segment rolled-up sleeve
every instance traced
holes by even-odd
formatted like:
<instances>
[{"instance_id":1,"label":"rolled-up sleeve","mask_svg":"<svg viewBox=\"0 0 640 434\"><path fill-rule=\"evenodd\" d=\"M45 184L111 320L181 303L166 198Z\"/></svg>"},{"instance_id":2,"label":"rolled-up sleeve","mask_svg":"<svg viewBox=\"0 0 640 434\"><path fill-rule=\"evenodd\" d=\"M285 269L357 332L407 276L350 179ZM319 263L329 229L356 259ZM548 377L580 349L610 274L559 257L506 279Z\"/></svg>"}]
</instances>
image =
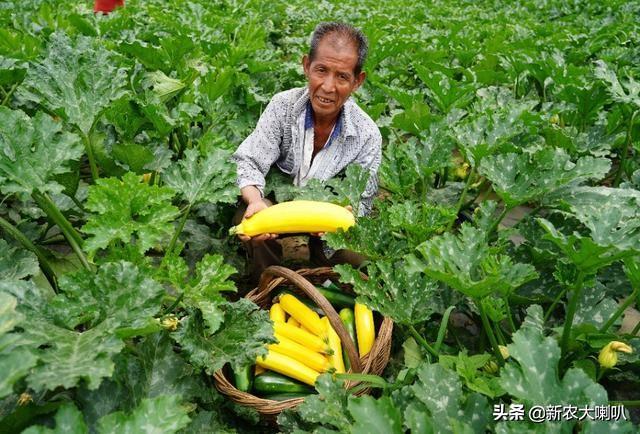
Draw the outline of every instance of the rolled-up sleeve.
<instances>
[{"instance_id":1,"label":"rolled-up sleeve","mask_svg":"<svg viewBox=\"0 0 640 434\"><path fill-rule=\"evenodd\" d=\"M361 152L354 162L369 171L369 178L364 191L361 197L361 201L358 213L359 216L366 215L371 212L373 200L378 190L378 179L377 174L381 161L381 149L382 139L379 130L376 129L367 140Z\"/></svg>"},{"instance_id":2,"label":"rolled-up sleeve","mask_svg":"<svg viewBox=\"0 0 640 434\"><path fill-rule=\"evenodd\" d=\"M260 117L254 130L241 144L233 155L233 159L237 165L237 184L239 188L251 185L256 186L263 195L265 184L265 177L273 163L277 160L280 154L280 148L283 136L283 123L286 107L275 95Z\"/></svg>"}]
</instances>

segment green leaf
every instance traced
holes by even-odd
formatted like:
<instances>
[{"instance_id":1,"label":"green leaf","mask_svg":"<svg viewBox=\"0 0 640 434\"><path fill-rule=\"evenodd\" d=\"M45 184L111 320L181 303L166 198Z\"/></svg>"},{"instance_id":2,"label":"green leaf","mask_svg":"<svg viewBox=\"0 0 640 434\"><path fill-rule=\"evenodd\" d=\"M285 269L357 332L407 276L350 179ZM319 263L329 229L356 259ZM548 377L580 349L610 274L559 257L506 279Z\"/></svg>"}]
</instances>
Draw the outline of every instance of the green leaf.
<instances>
[{"instance_id":1,"label":"green leaf","mask_svg":"<svg viewBox=\"0 0 640 434\"><path fill-rule=\"evenodd\" d=\"M28 385L38 392L49 390L54 390L58 387L72 388L85 381L88 389L92 390L98 388L103 379L111 377L114 369L113 356L121 351L124 345L122 341L111 334L103 325L81 333L60 328L48 323L32 321L27 333L30 338L48 343L47 347L39 351L39 363L32 371L28 378Z\"/></svg>"},{"instance_id":2,"label":"green leaf","mask_svg":"<svg viewBox=\"0 0 640 434\"><path fill-rule=\"evenodd\" d=\"M0 280L16 280L35 275L39 272L39 266L37 258L32 252L14 247L10 247L5 240L0 239Z\"/></svg>"},{"instance_id":3,"label":"green leaf","mask_svg":"<svg viewBox=\"0 0 640 434\"><path fill-rule=\"evenodd\" d=\"M257 356L266 354L265 344L274 342L272 324L268 318L268 313L246 299L241 299L237 302L224 304L217 306L224 314L224 323L215 333L211 334L198 311L194 312L182 319L177 331L172 334L176 340L188 354L191 362L196 366L203 368L211 375L226 363L230 363L233 369L239 369L249 364L254 364Z\"/></svg>"},{"instance_id":4,"label":"green leaf","mask_svg":"<svg viewBox=\"0 0 640 434\"><path fill-rule=\"evenodd\" d=\"M0 105L0 189L4 194L21 193L30 194L35 191L42 193L59 193L63 191L63 186L56 182L52 177L71 171L70 162L81 158L83 154L82 146L77 136L67 132L63 132L61 123L55 121L49 116L39 111L32 119L20 110L12 110Z\"/></svg>"},{"instance_id":5,"label":"green leaf","mask_svg":"<svg viewBox=\"0 0 640 434\"><path fill-rule=\"evenodd\" d=\"M225 301L220 292L236 291L235 284L231 281L227 279L237 271L231 266L223 263L224 258L220 255L211 255L207 254L196 266L196 274L184 288L185 302L199 308L208 329L209 333L215 333L220 326L224 318L224 312L219 306Z\"/></svg>"},{"instance_id":6,"label":"green leaf","mask_svg":"<svg viewBox=\"0 0 640 434\"><path fill-rule=\"evenodd\" d=\"M176 162L164 173L163 178L166 184L181 195L191 206L201 202L220 203L233 203L237 200L238 190L235 184L236 173L234 164L230 164L230 159L231 152L220 148L215 148L204 158L199 158L197 149L186 150L182 159Z\"/></svg>"},{"instance_id":7,"label":"green leaf","mask_svg":"<svg viewBox=\"0 0 640 434\"><path fill-rule=\"evenodd\" d=\"M74 330L79 324L90 328L106 320L116 330L126 328L129 335L137 330L143 330L160 310L165 292L162 286L147 276L133 264L121 261L102 265L95 274L84 270L74 274L67 274L62 277L59 285L62 292L53 299L50 304L57 323Z\"/></svg>"},{"instance_id":8,"label":"green leaf","mask_svg":"<svg viewBox=\"0 0 640 434\"><path fill-rule=\"evenodd\" d=\"M604 247L597 244L590 238L582 236L576 232L568 236L557 230L551 222L542 218L535 219L547 233L541 238L553 242L562 252L571 263L578 269L587 274L594 274L600 269L620 259L615 248L608 246Z\"/></svg>"},{"instance_id":9,"label":"green leaf","mask_svg":"<svg viewBox=\"0 0 640 434\"><path fill-rule=\"evenodd\" d=\"M354 420L354 424L351 428L351 432L355 434L372 434L376 433L385 434L389 433L398 434L404 433L402 422L401 411L393 403L390 397L382 397L377 400L370 396L365 395L359 398L351 397L348 402L348 409Z\"/></svg>"},{"instance_id":10,"label":"green leaf","mask_svg":"<svg viewBox=\"0 0 640 434\"><path fill-rule=\"evenodd\" d=\"M0 378L0 398L3 398L12 393L14 383L24 377L37 362L37 358L34 353L35 347L32 351L26 344L30 343L24 340L21 334L10 332L17 326L24 322L24 316L16 311L17 302L16 298L4 292L0 292L0 372L2 372L2 378Z\"/></svg>"},{"instance_id":11,"label":"green leaf","mask_svg":"<svg viewBox=\"0 0 640 434\"><path fill-rule=\"evenodd\" d=\"M613 246L622 251L630 249L640 253L640 190L603 187L575 187L565 192L556 200L561 204L565 204L576 218L589 229L594 242L602 246Z\"/></svg>"},{"instance_id":12,"label":"green leaf","mask_svg":"<svg viewBox=\"0 0 640 434\"><path fill-rule=\"evenodd\" d=\"M464 396L461 384L456 374L439 364L423 364L418 370L418 378L415 384L405 387L392 395L397 406L404 409L404 418L405 424L411 432L428 433L479 432L487 428L489 413L487 398L474 393Z\"/></svg>"},{"instance_id":13,"label":"green leaf","mask_svg":"<svg viewBox=\"0 0 640 434\"><path fill-rule=\"evenodd\" d=\"M473 84L454 81L449 79L446 75L439 71L432 71L426 67L420 64L413 64L418 76L428 88L428 95L440 111L446 114L454 108L465 108L473 99L475 95L475 88Z\"/></svg>"},{"instance_id":14,"label":"green leaf","mask_svg":"<svg viewBox=\"0 0 640 434\"><path fill-rule=\"evenodd\" d=\"M154 161L154 155L150 149L144 146L135 143L123 144L119 143L112 146L112 154L115 159L124 166L125 169L138 174L143 174L145 171L145 166Z\"/></svg>"},{"instance_id":15,"label":"green leaf","mask_svg":"<svg viewBox=\"0 0 640 434\"><path fill-rule=\"evenodd\" d=\"M468 296L474 298L481 298L493 293L503 295L509 295L516 288L527 282L536 278L537 274L534 267L530 264L514 263L510 257L494 252L486 240L486 233L467 224L462 224L459 236L447 233L424 242L416 248L423 255L424 273L428 276L441 281Z\"/></svg>"},{"instance_id":16,"label":"green leaf","mask_svg":"<svg viewBox=\"0 0 640 434\"><path fill-rule=\"evenodd\" d=\"M32 101L43 106L50 112L54 113L76 127L87 136L104 109L125 93L126 79L126 69L115 65L114 53L106 49L94 39L80 36L74 41L62 33L56 33L51 35L45 56L40 62L31 65L24 81L18 92L19 97L27 101Z\"/></svg>"},{"instance_id":17,"label":"green leaf","mask_svg":"<svg viewBox=\"0 0 640 434\"><path fill-rule=\"evenodd\" d=\"M174 194L172 190L166 187L151 186L141 182L139 176L129 172L120 180L116 178L100 179L96 181L96 185L89 187L89 196L85 207L92 212L82 230L92 236L85 241L84 246L85 250L93 254L100 249L104 249L117 245L132 246L141 254L163 241L168 240L174 231L172 221L178 216L178 209L170 203Z\"/></svg>"},{"instance_id":18,"label":"green leaf","mask_svg":"<svg viewBox=\"0 0 640 434\"><path fill-rule=\"evenodd\" d=\"M606 296L606 287L597 281L595 285L589 285L583 288L580 297L573 322L574 326L581 324L588 324L600 329L616 311L618 306L615 300Z\"/></svg>"},{"instance_id":19,"label":"green leaf","mask_svg":"<svg viewBox=\"0 0 640 434\"><path fill-rule=\"evenodd\" d=\"M185 88L186 84L180 80L168 76L161 71L154 71L146 73L142 82L142 86L146 89L150 89L163 103L170 99Z\"/></svg>"},{"instance_id":20,"label":"green leaf","mask_svg":"<svg viewBox=\"0 0 640 434\"><path fill-rule=\"evenodd\" d=\"M85 434L89 432L88 428L81 413L73 403L66 403L61 406L56 413L54 420L55 420L55 429L51 429L43 426L32 426L22 432L24 434Z\"/></svg>"},{"instance_id":21,"label":"green leaf","mask_svg":"<svg viewBox=\"0 0 640 434\"><path fill-rule=\"evenodd\" d=\"M389 222L393 230L405 233L407 237L409 246L414 247L436 234L443 233L450 221L457 219L455 210L447 207L430 205L424 202L404 201L404 202L392 205L388 208L389 214Z\"/></svg>"},{"instance_id":22,"label":"green leaf","mask_svg":"<svg viewBox=\"0 0 640 434\"><path fill-rule=\"evenodd\" d=\"M117 412L107 415L100 419L98 429L98 433L116 433L131 434L146 433L150 434L155 433L173 433L189 425L190 419L187 414L187 409L180 405L181 397L176 395L163 395L152 399L143 399L139 406L135 410L129 414L122 412Z\"/></svg>"},{"instance_id":23,"label":"green leaf","mask_svg":"<svg viewBox=\"0 0 640 434\"><path fill-rule=\"evenodd\" d=\"M352 422L347 413L347 403L348 391L342 386L342 382L333 380L330 374L321 374L316 381L316 387L318 394L307 397L302 404L298 407L298 411L303 420L313 423L320 424L325 424L335 428L342 432L348 432Z\"/></svg>"},{"instance_id":24,"label":"green leaf","mask_svg":"<svg viewBox=\"0 0 640 434\"><path fill-rule=\"evenodd\" d=\"M578 159L575 163L571 161L569 156L563 149L553 149L545 148L531 155L513 153L498 155L490 155L483 159L478 170L491 181L496 192L504 201L509 208L528 202L539 200L547 194L566 184L602 179L609 171L612 162L605 158L583 157Z\"/></svg>"},{"instance_id":25,"label":"green leaf","mask_svg":"<svg viewBox=\"0 0 640 434\"><path fill-rule=\"evenodd\" d=\"M607 63L602 60L596 60L596 67L594 72L596 77L606 82L610 93L615 101L621 103L628 103L640 108L640 83L636 81L631 75L627 75L627 81L621 81L614 70L611 69Z\"/></svg>"},{"instance_id":26,"label":"green leaf","mask_svg":"<svg viewBox=\"0 0 640 434\"><path fill-rule=\"evenodd\" d=\"M428 320L433 314L439 312L440 304L432 301L437 298L439 290L438 284L421 273L412 272L400 264L389 261L378 261L367 266L368 279L364 280L358 271L347 265L338 265L333 268L340 274L341 282L350 283L358 296L358 301L401 324L412 325Z\"/></svg>"},{"instance_id":27,"label":"green leaf","mask_svg":"<svg viewBox=\"0 0 640 434\"><path fill-rule=\"evenodd\" d=\"M365 189L371 174L367 170L356 164L351 164L346 168L344 178L335 177L327 181L328 187L342 200L343 198L347 199L345 205L351 205L355 215L362 215L361 196Z\"/></svg>"}]
</instances>

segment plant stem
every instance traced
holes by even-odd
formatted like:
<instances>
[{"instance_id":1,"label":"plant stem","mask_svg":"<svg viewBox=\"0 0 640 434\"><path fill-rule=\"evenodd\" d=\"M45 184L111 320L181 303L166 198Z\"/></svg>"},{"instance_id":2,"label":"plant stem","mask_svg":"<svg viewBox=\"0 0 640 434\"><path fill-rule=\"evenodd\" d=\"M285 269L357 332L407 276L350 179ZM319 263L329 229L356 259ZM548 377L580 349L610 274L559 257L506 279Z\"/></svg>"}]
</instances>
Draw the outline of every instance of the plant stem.
<instances>
[{"instance_id":1,"label":"plant stem","mask_svg":"<svg viewBox=\"0 0 640 434\"><path fill-rule=\"evenodd\" d=\"M477 307L478 307L485 332L490 342L499 365L502 366L504 365L504 360L498 346L498 344L489 320L484 309L480 300L476 300Z\"/></svg>"},{"instance_id":2,"label":"plant stem","mask_svg":"<svg viewBox=\"0 0 640 434\"><path fill-rule=\"evenodd\" d=\"M82 264L85 269L92 271L92 269L81 247L82 239L76 230L47 195L35 191L31 194L33 198L43 211L57 224Z\"/></svg>"},{"instance_id":3,"label":"plant stem","mask_svg":"<svg viewBox=\"0 0 640 434\"><path fill-rule=\"evenodd\" d=\"M92 143L88 135L81 131L80 130L80 134L82 138L88 158L92 177L94 183L99 178L99 174L94 155Z\"/></svg>"},{"instance_id":4,"label":"plant stem","mask_svg":"<svg viewBox=\"0 0 640 434\"><path fill-rule=\"evenodd\" d=\"M440 325L436 342L434 346L434 350L438 353L443 342L446 332L449 321L450 314L454 310L455 306L452 305L448 307L444 314Z\"/></svg>"},{"instance_id":5,"label":"plant stem","mask_svg":"<svg viewBox=\"0 0 640 434\"><path fill-rule=\"evenodd\" d=\"M635 336L636 334L637 336L640 331L640 321L638 321L638 322L632 331L631 334Z\"/></svg>"},{"instance_id":6,"label":"plant stem","mask_svg":"<svg viewBox=\"0 0 640 434\"><path fill-rule=\"evenodd\" d=\"M559 293L554 300L551 305L548 309L543 318L543 322L545 322L546 323L551 314L560 300L566 293L568 291L569 287L565 286Z\"/></svg>"},{"instance_id":7,"label":"plant stem","mask_svg":"<svg viewBox=\"0 0 640 434\"><path fill-rule=\"evenodd\" d=\"M487 233L487 235L489 235L493 233L498 227L500 223L511 209L512 208L505 205L505 208L492 225Z\"/></svg>"},{"instance_id":8,"label":"plant stem","mask_svg":"<svg viewBox=\"0 0 640 434\"><path fill-rule=\"evenodd\" d=\"M185 225L192 205L190 204L186 209L181 219L174 235L171 240L166 252L165 253L165 258L169 257L169 256L173 251L177 242L178 238L182 231Z\"/></svg>"},{"instance_id":9,"label":"plant stem","mask_svg":"<svg viewBox=\"0 0 640 434\"><path fill-rule=\"evenodd\" d=\"M626 407L640 407L640 400L630 400L628 401L609 401L610 406L611 405L622 405Z\"/></svg>"},{"instance_id":10,"label":"plant stem","mask_svg":"<svg viewBox=\"0 0 640 434\"><path fill-rule=\"evenodd\" d=\"M6 94L0 105L4 106L5 105L9 102L9 100L14 92L16 90L19 83L15 83Z\"/></svg>"},{"instance_id":11,"label":"plant stem","mask_svg":"<svg viewBox=\"0 0 640 434\"><path fill-rule=\"evenodd\" d=\"M504 298L506 310L508 321L512 335L516 330L516 328L515 323L513 319L508 297L505 296Z\"/></svg>"},{"instance_id":12,"label":"plant stem","mask_svg":"<svg viewBox=\"0 0 640 434\"><path fill-rule=\"evenodd\" d=\"M632 115L627 130L627 132L624 147L621 156L618 169L613 183L613 187L618 187L621 179L622 174L631 142L631 137L633 126L638 110L635 110Z\"/></svg>"},{"instance_id":13,"label":"plant stem","mask_svg":"<svg viewBox=\"0 0 640 434\"><path fill-rule=\"evenodd\" d=\"M55 293L58 293L57 278L48 260L40 248L33 244L21 231L8 221L1 217L0 218L0 227L20 243L25 248L35 254L38 259L40 267L44 275L52 287Z\"/></svg>"},{"instance_id":14,"label":"plant stem","mask_svg":"<svg viewBox=\"0 0 640 434\"><path fill-rule=\"evenodd\" d=\"M614 323L623 313L625 310L635 302L640 292L639 288L635 288L632 293L625 302L620 305L616 311L603 326L600 330L601 333L606 333L608 330Z\"/></svg>"},{"instance_id":15,"label":"plant stem","mask_svg":"<svg viewBox=\"0 0 640 434\"><path fill-rule=\"evenodd\" d=\"M573 294L569 303L562 335L561 342L561 354L566 355L568 350L571 328L582 290L582 285L584 278L584 272L579 271L575 284L573 286Z\"/></svg>"},{"instance_id":16,"label":"plant stem","mask_svg":"<svg viewBox=\"0 0 640 434\"><path fill-rule=\"evenodd\" d=\"M463 204L472 181L475 176L476 167L473 166L466 180L463 190L459 199L456 205L456 217L460 212ZM447 227L447 231L450 231L452 227L456 220L452 220Z\"/></svg>"},{"instance_id":17,"label":"plant stem","mask_svg":"<svg viewBox=\"0 0 640 434\"><path fill-rule=\"evenodd\" d=\"M417 342L431 354L435 357L438 358L439 356L438 352L420 335L413 325L409 325L409 330L411 334Z\"/></svg>"}]
</instances>

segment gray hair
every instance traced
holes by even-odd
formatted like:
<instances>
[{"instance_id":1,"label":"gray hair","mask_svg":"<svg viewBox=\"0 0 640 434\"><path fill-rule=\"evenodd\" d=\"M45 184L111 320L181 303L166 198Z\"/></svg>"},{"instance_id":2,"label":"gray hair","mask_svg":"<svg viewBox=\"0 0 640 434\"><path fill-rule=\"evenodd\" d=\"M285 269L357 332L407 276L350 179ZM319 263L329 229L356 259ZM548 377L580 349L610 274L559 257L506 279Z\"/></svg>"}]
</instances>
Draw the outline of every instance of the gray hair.
<instances>
[{"instance_id":1,"label":"gray hair","mask_svg":"<svg viewBox=\"0 0 640 434\"><path fill-rule=\"evenodd\" d=\"M354 44L357 50L357 61L354 70L354 74L358 75L361 71L367 55L368 49L368 43L366 38L362 31L348 24L339 22L322 22L316 26L311 38L309 57L310 61L314 60L319 44L324 37L330 35L334 35L340 38L343 38Z\"/></svg>"}]
</instances>

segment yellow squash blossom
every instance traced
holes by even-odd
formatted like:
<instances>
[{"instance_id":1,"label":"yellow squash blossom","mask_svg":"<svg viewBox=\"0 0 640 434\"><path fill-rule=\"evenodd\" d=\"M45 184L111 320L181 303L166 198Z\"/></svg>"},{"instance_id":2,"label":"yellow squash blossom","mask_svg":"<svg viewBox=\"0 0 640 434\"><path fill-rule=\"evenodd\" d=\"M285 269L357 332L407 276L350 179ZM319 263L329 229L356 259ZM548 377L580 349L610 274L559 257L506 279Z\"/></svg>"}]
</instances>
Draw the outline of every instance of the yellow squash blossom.
<instances>
[{"instance_id":1,"label":"yellow squash blossom","mask_svg":"<svg viewBox=\"0 0 640 434\"><path fill-rule=\"evenodd\" d=\"M632 348L628 345L622 342L618 341L612 341L600 350L598 360L600 365L604 368L610 368L614 367L617 363L618 359L618 352L623 352L628 354L633 352Z\"/></svg>"}]
</instances>

